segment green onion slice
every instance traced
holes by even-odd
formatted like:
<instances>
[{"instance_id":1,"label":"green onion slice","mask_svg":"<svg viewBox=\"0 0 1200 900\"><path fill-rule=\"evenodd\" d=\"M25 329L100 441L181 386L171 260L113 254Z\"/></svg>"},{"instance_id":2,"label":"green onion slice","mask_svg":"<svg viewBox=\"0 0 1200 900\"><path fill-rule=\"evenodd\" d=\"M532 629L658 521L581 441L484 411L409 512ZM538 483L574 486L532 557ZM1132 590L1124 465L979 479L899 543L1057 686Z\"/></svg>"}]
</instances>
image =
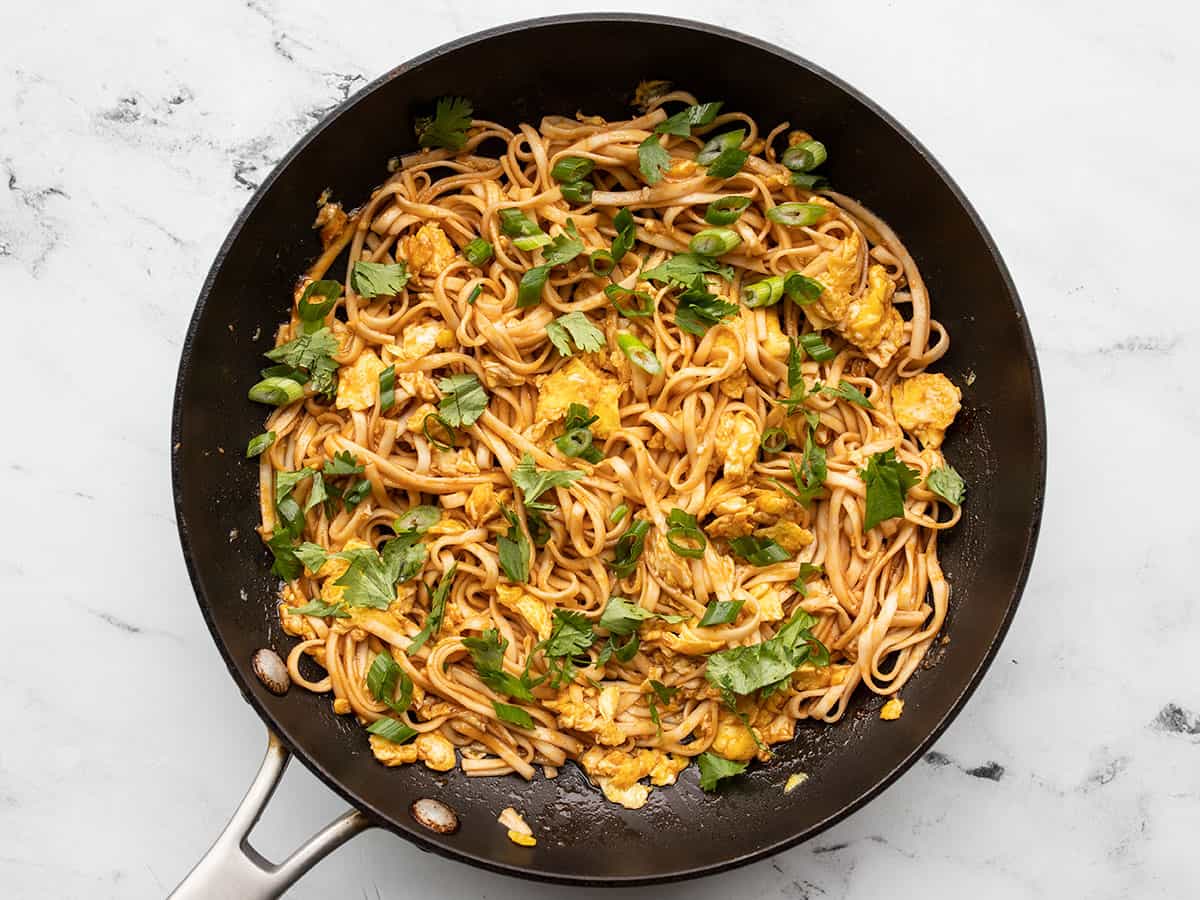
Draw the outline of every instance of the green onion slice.
<instances>
[{"instance_id":1,"label":"green onion slice","mask_svg":"<svg viewBox=\"0 0 1200 900\"><path fill-rule=\"evenodd\" d=\"M542 233L537 234L513 238L513 245L519 249L527 251L531 251L552 243L552 239L549 235Z\"/></svg>"},{"instance_id":2,"label":"green onion slice","mask_svg":"<svg viewBox=\"0 0 1200 900\"><path fill-rule=\"evenodd\" d=\"M608 517L609 524L619 524L629 512L629 507L625 504L621 504L612 510Z\"/></svg>"},{"instance_id":3,"label":"green onion slice","mask_svg":"<svg viewBox=\"0 0 1200 900\"><path fill-rule=\"evenodd\" d=\"M613 224L617 232L612 245L612 256L616 262L620 262L624 255L631 250L636 241L636 228L634 220L628 209L622 209L613 217Z\"/></svg>"},{"instance_id":4,"label":"green onion slice","mask_svg":"<svg viewBox=\"0 0 1200 900\"><path fill-rule=\"evenodd\" d=\"M614 558L609 566L619 578L625 578L635 570L637 563L644 551L644 542L651 524L645 519L634 520L618 540L614 548Z\"/></svg>"},{"instance_id":5,"label":"green onion slice","mask_svg":"<svg viewBox=\"0 0 1200 900\"><path fill-rule=\"evenodd\" d=\"M788 147L785 151L782 158L783 165L794 172L807 172L824 162L827 157L827 151L822 143L814 140L810 140Z\"/></svg>"},{"instance_id":6,"label":"green onion slice","mask_svg":"<svg viewBox=\"0 0 1200 900\"><path fill-rule=\"evenodd\" d=\"M436 413L428 413L423 420L422 431L427 441L442 450L450 450L457 448L457 430ZM438 427L441 431L440 437L434 433ZM434 423L434 430L429 426L432 419Z\"/></svg>"},{"instance_id":7,"label":"green onion slice","mask_svg":"<svg viewBox=\"0 0 1200 900\"><path fill-rule=\"evenodd\" d=\"M521 308L538 305L541 300L542 291L546 283L551 266L543 265L532 268L524 273L519 283L518 292L517 306Z\"/></svg>"},{"instance_id":8,"label":"green onion slice","mask_svg":"<svg viewBox=\"0 0 1200 900\"><path fill-rule=\"evenodd\" d=\"M785 280L783 276L772 276L760 281L743 286L741 294L742 303L749 308L767 307L776 304L784 296Z\"/></svg>"},{"instance_id":9,"label":"green onion slice","mask_svg":"<svg viewBox=\"0 0 1200 900\"><path fill-rule=\"evenodd\" d=\"M634 365L651 375L659 375L662 371L662 365L657 357L645 344L632 334L622 332L617 335L618 346Z\"/></svg>"},{"instance_id":10,"label":"green onion slice","mask_svg":"<svg viewBox=\"0 0 1200 900\"><path fill-rule=\"evenodd\" d=\"M819 299L824 289L824 285L820 282L797 272L792 272L787 275L783 283L784 289L790 299L800 305L807 305Z\"/></svg>"},{"instance_id":11,"label":"green onion slice","mask_svg":"<svg viewBox=\"0 0 1200 900\"><path fill-rule=\"evenodd\" d=\"M247 459L259 455L264 452L274 443L276 436L275 431L267 431L252 438L248 443L245 455Z\"/></svg>"},{"instance_id":12,"label":"green onion slice","mask_svg":"<svg viewBox=\"0 0 1200 900\"><path fill-rule=\"evenodd\" d=\"M706 209L704 219L708 224L720 226L729 225L736 221L749 206L752 202L752 198L741 196L726 196L709 204Z\"/></svg>"},{"instance_id":13,"label":"green onion slice","mask_svg":"<svg viewBox=\"0 0 1200 900\"><path fill-rule=\"evenodd\" d=\"M745 139L746 133L744 129L740 129L718 135L708 140L696 157L696 162L702 165L708 165L718 158L722 152L729 150L736 150Z\"/></svg>"},{"instance_id":14,"label":"green onion slice","mask_svg":"<svg viewBox=\"0 0 1200 900\"><path fill-rule=\"evenodd\" d=\"M383 370L379 375L380 409L381 412L386 412L392 408L395 404L395 367L392 365Z\"/></svg>"},{"instance_id":15,"label":"green onion slice","mask_svg":"<svg viewBox=\"0 0 1200 900\"><path fill-rule=\"evenodd\" d=\"M815 191L829 187L829 182L827 178L823 176L810 173L793 172L791 178L792 185L811 191Z\"/></svg>"},{"instance_id":16,"label":"green onion slice","mask_svg":"<svg viewBox=\"0 0 1200 900\"><path fill-rule=\"evenodd\" d=\"M689 248L693 253L704 256L720 256L733 250L741 244L741 236L735 231L728 228L709 228L698 232L690 241Z\"/></svg>"},{"instance_id":17,"label":"green onion slice","mask_svg":"<svg viewBox=\"0 0 1200 900\"><path fill-rule=\"evenodd\" d=\"M514 208L505 208L498 211L501 230L507 236L514 237L531 236L541 234L542 231L535 221L526 216L522 210Z\"/></svg>"},{"instance_id":18,"label":"green onion slice","mask_svg":"<svg viewBox=\"0 0 1200 900\"><path fill-rule=\"evenodd\" d=\"M817 204L794 202L786 202L766 211L767 218L774 222L791 227L811 226L829 213L828 207Z\"/></svg>"},{"instance_id":19,"label":"green onion slice","mask_svg":"<svg viewBox=\"0 0 1200 900\"><path fill-rule=\"evenodd\" d=\"M279 377L268 377L257 383L249 389L247 397L252 401L280 407L300 399L304 396L303 386L291 378Z\"/></svg>"},{"instance_id":20,"label":"green onion slice","mask_svg":"<svg viewBox=\"0 0 1200 900\"><path fill-rule=\"evenodd\" d=\"M494 252L492 244L482 238L476 238L469 243L464 249L463 253L468 262L477 267L481 267L493 258Z\"/></svg>"},{"instance_id":21,"label":"green onion slice","mask_svg":"<svg viewBox=\"0 0 1200 900\"><path fill-rule=\"evenodd\" d=\"M474 306L483 289L482 281L474 287L467 300L468 305Z\"/></svg>"},{"instance_id":22,"label":"green onion slice","mask_svg":"<svg viewBox=\"0 0 1200 900\"><path fill-rule=\"evenodd\" d=\"M612 253L603 249L592 252L589 258L589 265L593 273L600 276L607 276L616 268L616 261Z\"/></svg>"},{"instance_id":23,"label":"green onion slice","mask_svg":"<svg viewBox=\"0 0 1200 900\"><path fill-rule=\"evenodd\" d=\"M623 317L630 318L648 317L654 313L654 298L645 292L631 290L614 284L605 287L604 292L612 304Z\"/></svg>"},{"instance_id":24,"label":"green onion slice","mask_svg":"<svg viewBox=\"0 0 1200 900\"><path fill-rule=\"evenodd\" d=\"M786 448L789 438L787 433L784 429L778 428L769 428L764 431L760 440L760 447L765 452L774 454L782 452Z\"/></svg>"},{"instance_id":25,"label":"green onion slice","mask_svg":"<svg viewBox=\"0 0 1200 900\"><path fill-rule=\"evenodd\" d=\"M555 163L551 171L551 177L559 183L580 181L593 171L595 164L593 160L582 157L563 157Z\"/></svg>"},{"instance_id":26,"label":"green onion slice","mask_svg":"<svg viewBox=\"0 0 1200 900\"><path fill-rule=\"evenodd\" d=\"M667 518L668 529L664 537L672 551L678 555L689 558L702 558L707 542L706 536L698 526L696 518L679 508L674 508Z\"/></svg>"},{"instance_id":27,"label":"green onion slice","mask_svg":"<svg viewBox=\"0 0 1200 900\"><path fill-rule=\"evenodd\" d=\"M837 355L824 341L819 332L810 332L799 336L798 343L811 358L819 362L824 362L832 359Z\"/></svg>"},{"instance_id":28,"label":"green onion slice","mask_svg":"<svg viewBox=\"0 0 1200 900\"><path fill-rule=\"evenodd\" d=\"M560 185L560 191L563 197L569 202L580 205L590 203L592 198L594 187L590 181L582 180L580 181L567 182Z\"/></svg>"}]
</instances>

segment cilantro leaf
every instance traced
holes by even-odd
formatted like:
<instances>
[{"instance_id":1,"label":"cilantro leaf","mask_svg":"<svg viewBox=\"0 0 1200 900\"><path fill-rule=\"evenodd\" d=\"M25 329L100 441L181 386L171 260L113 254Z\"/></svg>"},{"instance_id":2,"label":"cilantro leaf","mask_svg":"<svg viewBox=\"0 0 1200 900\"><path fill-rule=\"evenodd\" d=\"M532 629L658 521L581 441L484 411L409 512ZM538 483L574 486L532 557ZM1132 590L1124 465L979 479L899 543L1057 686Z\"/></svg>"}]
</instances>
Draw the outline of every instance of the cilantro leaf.
<instances>
[{"instance_id":1,"label":"cilantro leaf","mask_svg":"<svg viewBox=\"0 0 1200 900\"><path fill-rule=\"evenodd\" d=\"M419 145L423 148L439 147L455 151L459 150L466 144L467 132L472 123L473 107L469 100L459 97L443 97L437 100L434 117L420 117L414 123Z\"/></svg>"},{"instance_id":2,"label":"cilantro leaf","mask_svg":"<svg viewBox=\"0 0 1200 900\"><path fill-rule=\"evenodd\" d=\"M416 730L405 724L389 717L385 717L377 720L367 727L367 731L393 743L402 744L410 740L418 734Z\"/></svg>"},{"instance_id":3,"label":"cilantro leaf","mask_svg":"<svg viewBox=\"0 0 1200 900\"><path fill-rule=\"evenodd\" d=\"M500 536L497 540L499 563L509 580L515 583L523 583L528 581L531 552L529 541L522 530L517 515L503 505L500 510L510 524L506 534Z\"/></svg>"},{"instance_id":4,"label":"cilantro leaf","mask_svg":"<svg viewBox=\"0 0 1200 900\"><path fill-rule=\"evenodd\" d=\"M339 476L359 474L364 471L363 465L358 462L357 458L348 451L342 451L334 455L332 460L325 463L323 467L323 473L327 476Z\"/></svg>"},{"instance_id":5,"label":"cilantro leaf","mask_svg":"<svg viewBox=\"0 0 1200 900\"><path fill-rule=\"evenodd\" d=\"M806 507L822 493L825 480L827 476L827 462L826 451L813 439L813 430L810 424L806 437L805 447L801 459L801 464L798 468L793 458L788 460L796 490L791 490L775 479L771 479L776 486L794 501Z\"/></svg>"},{"instance_id":6,"label":"cilantro leaf","mask_svg":"<svg viewBox=\"0 0 1200 900\"><path fill-rule=\"evenodd\" d=\"M866 468L858 472L866 487L866 512L864 529L869 530L885 520L904 515L904 499L910 489L919 482L918 472L897 459L893 448L870 457Z\"/></svg>"},{"instance_id":7,"label":"cilantro leaf","mask_svg":"<svg viewBox=\"0 0 1200 900\"><path fill-rule=\"evenodd\" d=\"M711 326L722 322L738 313L738 306L720 299L715 295L702 290L688 289L679 296L675 316L675 323L681 329L694 335L703 336Z\"/></svg>"},{"instance_id":8,"label":"cilantro leaf","mask_svg":"<svg viewBox=\"0 0 1200 900\"><path fill-rule=\"evenodd\" d=\"M562 357L570 356L573 352L570 341L574 341L575 346L582 352L594 352L604 347L606 343L604 333L593 325L586 315L580 311L575 311L559 317L545 326L547 335Z\"/></svg>"},{"instance_id":9,"label":"cilantro leaf","mask_svg":"<svg viewBox=\"0 0 1200 900\"><path fill-rule=\"evenodd\" d=\"M524 501L527 506L534 503L546 491L556 487L566 487L585 476L584 473L577 470L544 470L537 467L531 454L525 453L520 462L509 474L513 484L523 492Z\"/></svg>"},{"instance_id":10,"label":"cilantro leaf","mask_svg":"<svg viewBox=\"0 0 1200 900\"><path fill-rule=\"evenodd\" d=\"M472 425L480 418L487 406L489 396L475 374L465 373L439 379L437 386L444 396L439 405L440 416L452 427L467 427Z\"/></svg>"},{"instance_id":11,"label":"cilantro leaf","mask_svg":"<svg viewBox=\"0 0 1200 900\"><path fill-rule=\"evenodd\" d=\"M294 369L303 370L309 377L316 392L324 394L332 393L336 383L335 375L339 364L331 358L340 350L339 343L327 326L310 333L306 333L265 353L266 358Z\"/></svg>"},{"instance_id":12,"label":"cilantro leaf","mask_svg":"<svg viewBox=\"0 0 1200 900\"><path fill-rule=\"evenodd\" d=\"M948 463L943 466L932 470L926 479L926 487L931 491L955 506L960 506L964 500L966 491L965 483L960 474Z\"/></svg>"},{"instance_id":13,"label":"cilantro leaf","mask_svg":"<svg viewBox=\"0 0 1200 900\"><path fill-rule=\"evenodd\" d=\"M445 605L452 588L458 565L454 563L445 573L431 594L431 606L425 624L406 651L409 656L413 655L439 630L445 611Z\"/></svg>"},{"instance_id":14,"label":"cilantro leaf","mask_svg":"<svg viewBox=\"0 0 1200 900\"><path fill-rule=\"evenodd\" d=\"M792 586L797 590L801 597L807 596L806 583L813 577L819 575L824 575L824 566L805 562L800 564L798 574Z\"/></svg>"},{"instance_id":15,"label":"cilantro leaf","mask_svg":"<svg viewBox=\"0 0 1200 900\"><path fill-rule=\"evenodd\" d=\"M697 761L700 773L700 787L706 791L714 791L721 780L741 774L747 767L748 763L729 760L708 751L699 754Z\"/></svg>"},{"instance_id":16,"label":"cilantro leaf","mask_svg":"<svg viewBox=\"0 0 1200 900\"><path fill-rule=\"evenodd\" d=\"M664 703L669 703L678 691L678 687L668 687L659 681L651 679L649 683L657 698Z\"/></svg>"},{"instance_id":17,"label":"cilantro leaf","mask_svg":"<svg viewBox=\"0 0 1200 900\"><path fill-rule=\"evenodd\" d=\"M328 495L324 481L321 472L315 472L312 477L312 487L304 506L305 514L314 507L327 499Z\"/></svg>"},{"instance_id":18,"label":"cilantro leaf","mask_svg":"<svg viewBox=\"0 0 1200 900\"><path fill-rule=\"evenodd\" d=\"M370 491L371 487L371 482L364 478L357 481L348 489L343 493L343 500L345 507L349 510L354 509L367 495Z\"/></svg>"},{"instance_id":19,"label":"cilantro leaf","mask_svg":"<svg viewBox=\"0 0 1200 900\"><path fill-rule=\"evenodd\" d=\"M408 709L412 701L414 686L412 681L393 657L390 651L386 649L375 656L366 678L367 687L374 698L384 703L396 713L401 714ZM394 695L398 683L400 687L400 696Z\"/></svg>"},{"instance_id":20,"label":"cilantro leaf","mask_svg":"<svg viewBox=\"0 0 1200 900\"><path fill-rule=\"evenodd\" d=\"M408 281L407 265L403 260L394 264L378 263L360 260L355 263L351 275L351 287L364 298L372 298L378 296L393 296L399 294Z\"/></svg>"},{"instance_id":21,"label":"cilantro leaf","mask_svg":"<svg viewBox=\"0 0 1200 900\"><path fill-rule=\"evenodd\" d=\"M274 561L271 569L272 573L287 581L291 581L299 577L303 569L303 565L296 556L293 536L285 530L277 530L266 543L273 555Z\"/></svg>"},{"instance_id":22,"label":"cilantro leaf","mask_svg":"<svg viewBox=\"0 0 1200 900\"><path fill-rule=\"evenodd\" d=\"M731 266L723 265L711 258L691 253L679 253L669 258L659 265L642 273L641 279L703 290L705 274L714 274L726 281L732 280L733 270Z\"/></svg>"},{"instance_id":23,"label":"cilantro leaf","mask_svg":"<svg viewBox=\"0 0 1200 900\"><path fill-rule=\"evenodd\" d=\"M566 232L555 237L543 251L545 265L553 266L566 264L583 252L585 243L579 238L573 222L568 220Z\"/></svg>"},{"instance_id":24,"label":"cilantro leaf","mask_svg":"<svg viewBox=\"0 0 1200 900\"><path fill-rule=\"evenodd\" d=\"M845 380L841 380L836 388L825 386L821 386L814 388L824 395L836 397L851 402L868 409L874 408L869 399L858 389Z\"/></svg>"},{"instance_id":25,"label":"cilantro leaf","mask_svg":"<svg viewBox=\"0 0 1200 900\"><path fill-rule=\"evenodd\" d=\"M702 104L692 105L660 122L654 128L654 133L676 135L685 137L690 135L692 126L703 126L711 123L723 105L723 101L716 101Z\"/></svg>"},{"instance_id":26,"label":"cilantro leaf","mask_svg":"<svg viewBox=\"0 0 1200 900\"><path fill-rule=\"evenodd\" d=\"M309 542L304 542L294 549L294 554L304 565L309 572L314 574L323 566L329 555L325 549L319 545Z\"/></svg>"},{"instance_id":27,"label":"cilantro leaf","mask_svg":"<svg viewBox=\"0 0 1200 900\"><path fill-rule=\"evenodd\" d=\"M553 615L553 624L550 636L537 646L543 650L547 660L547 677L553 687L559 688L573 680L576 670L575 659L583 656L595 641L595 635L590 621L580 612L555 608Z\"/></svg>"},{"instance_id":28,"label":"cilantro leaf","mask_svg":"<svg viewBox=\"0 0 1200 900\"><path fill-rule=\"evenodd\" d=\"M467 637L462 639L463 644L469 651L479 675L486 685L499 693L525 701L534 701L527 674L519 678L504 671L503 666L504 654L509 642L500 636L496 629L486 629L479 638Z\"/></svg>"},{"instance_id":29,"label":"cilantro leaf","mask_svg":"<svg viewBox=\"0 0 1200 900\"><path fill-rule=\"evenodd\" d=\"M302 606L288 608L288 613L293 614L319 616L329 616L339 618L350 618L350 613L346 611L345 604L340 602L332 605L318 599L314 599Z\"/></svg>"},{"instance_id":30,"label":"cilantro leaf","mask_svg":"<svg viewBox=\"0 0 1200 900\"><path fill-rule=\"evenodd\" d=\"M520 707L493 700L492 705L497 716L500 720L524 729L533 729L535 724L528 712Z\"/></svg>"},{"instance_id":31,"label":"cilantro leaf","mask_svg":"<svg viewBox=\"0 0 1200 900\"><path fill-rule=\"evenodd\" d=\"M653 616L651 612L636 604L616 596L609 598L598 623L599 627L603 628L616 635L627 635L633 633L643 621Z\"/></svg>"},{"instance_id":32,"label":"cilantro leaf","mask_svg":"<svg viewBox=\"0 0 1200 900\"><path fill-rule=\"evenodd\" d=\"M819 666L828 665L828 650L810 631L816 620L802 609L797 609L789 621L771 638L758 644L737 647L713 653L708 657L705 674L707 680L728 695L745 695L787 679L799 666L807 661Z\"/></svg>"},{"instance_id":33,"label":"cilantro leaf","mask_svg":"<svg viewBox=\"0 0 1200 900\"><path fill-rule=\"evenodd\" d=\"M671 158L669 152L661 146L658 135L654 134L643 141L638 148L639 167L645 181L652 186L662 180L663 172L671 165Z\"/></svg>"},{"instance_id":34,"label":"cilantro leaf","mask_svg":"<svg viewBox=\"0 0 1200 900\"><path fill-rule=\"evenodd\" d=\"M735 622L744 602L743 600L730 601L713 600L707 606L705 612L699 623L699 627L707 627Z\"/></svg>"},{"instance_id":35,"label":"cilantro leaf","mask_svg":"<svg viewBox=\"0 0 1200 900\"><path fill-rule=\"evenodd\" d=\"M292 471L280 471L275 473L275 501L277 506L281 504L289 497L296 486L303 480L313 475L315 471L307 466L298 470Z\"/></svg>"}]
</instances>

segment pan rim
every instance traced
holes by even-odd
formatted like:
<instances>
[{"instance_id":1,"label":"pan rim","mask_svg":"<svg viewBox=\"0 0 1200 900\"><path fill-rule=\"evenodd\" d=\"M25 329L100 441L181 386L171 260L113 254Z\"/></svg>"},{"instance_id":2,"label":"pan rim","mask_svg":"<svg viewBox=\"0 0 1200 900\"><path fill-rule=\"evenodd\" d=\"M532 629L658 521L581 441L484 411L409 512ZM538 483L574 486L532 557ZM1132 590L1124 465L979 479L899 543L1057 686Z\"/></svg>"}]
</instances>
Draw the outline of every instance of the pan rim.
<instances>
[{"instance_id":1,"label":"pan rim","mask_svg":"<svg viewBox=\"0 0 1200 900\"><path fill-rule=\"evenodd\" d=\"M204 280L182 346L174 393L171 423L171 477L177 527L186 568L204 621L232 678L251 708L296 758L322 782L376 824L426 850L499 874L543 882L581 886L624 887L683 881L727 871L779 854L825 831L875 799L920 759L963 709L992 664L1009 629L1027 583L1035 553L1044 508L1047 465L1045 403L1038 358L1021 299L1009 271L988 229L957 183L927 149L905 126L857 88L803 57L757 37L696 20L645 13L585 12L518 20L466 35L442 44L387 71L346 99L297 141L268 174L231 225ZM732 858L653 875L578 876L505 863L429 840L418 827L383 814L369 799L355 795L317 761L304 752L266 706L246 686L228 648L221 639L194 560L189 524L183 514L182 468L177 450L182 433L182 397L196 338L215 279L248 220L281 175L316 138L339 121L345 113L386 84L443 55L504 35L569 24L631 22L698 31L768 52L831 83L870 110L907 142L950 190L978 232L1000 276L1015 314L1022 347L1029 361L1034 412L1032 442L1036 482L1029 525L1019 570L1006 612L986 652L949 707L918 745L869 789L826 818L774 842Z\"/></svg>"}]
</instances>

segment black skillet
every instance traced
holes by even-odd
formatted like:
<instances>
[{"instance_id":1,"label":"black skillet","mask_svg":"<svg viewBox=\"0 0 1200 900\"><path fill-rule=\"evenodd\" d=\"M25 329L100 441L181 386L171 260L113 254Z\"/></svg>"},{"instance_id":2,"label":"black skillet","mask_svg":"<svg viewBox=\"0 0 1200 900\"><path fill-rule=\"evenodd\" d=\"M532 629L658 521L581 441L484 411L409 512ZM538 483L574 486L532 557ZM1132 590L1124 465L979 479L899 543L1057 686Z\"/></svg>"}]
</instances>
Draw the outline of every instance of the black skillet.
<instances>
[{"instance_id":1,"label":"black skillet","mask_svg":"<svg viewBox=\"0 0 1200 900\"><path fill-rule=\"evenodd\" d=\"M984 226L952 180L908 132L863 95L798 56L764 42L711 26L653 16L589 13L511 24L454 41L393 70L344 103L300 141L256 192L225 241L203 286L182 352L172 426L174 495L183 551L203 615L234 680L273 735L267 762L233 823L178 893L276 896L319 858L363 827L384 826L426 849L505 874L575 884L637 884L689 878L749 863L814 836L876 796L922 754L963 706L994 656L1013 615L1030 567L1042 509L1046 456L1043 400L1033 344L1015 288ZM411 766L390 770L373 761L362 728L332 714L329 701L297 689L275 697L254 676L250 659L259 647L290 648L274 613L277 581L255 532L257 467L240 458L248 437L259 432L264 410L244 399L278 323L287 317L293 282L319 250L311 225L315 198L328 186L348 207L361 203L386 176L387 158L415 149L412 121L442 94L470 97L479 116L511 125L578 110L614 118L628 117L631 90L642 79L667 78L704 100L719 99L767 124L786 120L817 135L830 149L825 171L833 184L883 216L905 240L929 285L936 316L952 332L952 350L939 366L964 390L964 410L944 450L970 486L964 519L941 543L942 560L953 586L946 636L903 690L907 708L898 722L879 720L880 698L860 690L844 720L834 726L801 722L793 743L779 746L774 760L706 795L690 768L674 788L654 790L645 808L631 812L606 802L572 764L556 780L478 779ZM244 842L290 752L357 808L281 867L271 867ZM462 827L452 834L433 833L413 820L410 804L432 796L455 809ZM539 839L536 849L513 845L495 818L508 805L520 807ZM802 788L784 795L787 776L800 770L810 776Z\"/></svg>"}]
</instances>

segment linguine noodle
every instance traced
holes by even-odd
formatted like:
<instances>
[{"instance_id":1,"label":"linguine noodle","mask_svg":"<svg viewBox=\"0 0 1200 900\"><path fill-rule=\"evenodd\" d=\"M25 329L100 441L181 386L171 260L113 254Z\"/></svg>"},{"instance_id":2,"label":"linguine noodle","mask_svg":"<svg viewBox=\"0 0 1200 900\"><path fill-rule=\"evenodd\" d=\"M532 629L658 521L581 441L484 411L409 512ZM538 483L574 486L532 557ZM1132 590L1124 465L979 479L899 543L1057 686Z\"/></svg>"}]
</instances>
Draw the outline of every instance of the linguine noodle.
<instances>
[{"instance_id":1,"label":"linguine noodle","mask_svg":"<svg viewBox=\"0 0 1200 900\"><path fill-rule=\"evenodd\" d=\"M374 755L388 765L412 762L479 775L552 776L575 759L609 799L635 809L698 755L738 768L793 735L797 721L837 722L857 688L894 696L922 661L944 624L949 588L938 561L937 533L959 521L959 507L925 480L945 465L939 444L958 407L958 388L925 370L949 349L914 260L889 226L847 196L792 178L781 152L811 139L783 123L765 134L747 114L726 112L656 141L670 158L658 180L646 175L639 152L676 105L698 103L684 92L659 93L630 121L553 116L512 129L475 118L460 149L427 149L394 161L392 174L362 208L348 214L325 197L318 219L324 251L298 285L292 318L277 333L278 346L307 334L299 298L312 282L335 280L336 301L317 324L335 339L336 389L309 386L267 418L275 440L260 456L261 533L285 561L295 554L279 603L284 629L299 638L286 659L292 680L368 726ZM740 240L691 284L645 276L688 250L712 203L730 195L749 199L731 228ZM792 641L783 678L748 692L719 677L714 657L775 639ZM415 507L436 507L436 514L406 539L418 567L411 577L385 575L383 602L363 603L353 580L378 561ZM502 210L520 210L547 239L582 241L583 253L551 268L532 305L519 306L522 280L554 245L520 249L504 225ZM724 179L695 160L710 137L742 128L745 164ZM820 296L786 295L770 306L746 305L748 284L800 272ZM444 414L452 375L473 375L487 404L471 423ZM678 325L689 289L738 306L697 334ZM591 202L568 202L552 170L575 158L593 162ZM613 248L622 209L631 214L637 238L609 275L593 272L588 254ZM561 449L571 402L587 408L595 462ZM599 350L552 343L556 319L579 312L600 336ZM364 290L355 265L365 260L407 275L394 294ZM649 295L652 314L625 318L613 304L612 285ZM514 470L579 474L534 498ZM786 225L766 213L786 202L820 205L812 224ZM898 492L903 507L867 527L877 498L904 467ZM655 356L659 372L648 371L619 349L622 334L634 336ZM528 580L514 579L503 542L529 547ZM633 560L620 539L644 521L644 552ZM464 253L480 237L494 255L477 266ZM309 474L281 490L280 475L307 469ZM768 547L767 559L748 560L746 546ZM811 466L824 453L823 484ZM740 673L758 666L733 656Z\"/></svg>"}]
</instances>

